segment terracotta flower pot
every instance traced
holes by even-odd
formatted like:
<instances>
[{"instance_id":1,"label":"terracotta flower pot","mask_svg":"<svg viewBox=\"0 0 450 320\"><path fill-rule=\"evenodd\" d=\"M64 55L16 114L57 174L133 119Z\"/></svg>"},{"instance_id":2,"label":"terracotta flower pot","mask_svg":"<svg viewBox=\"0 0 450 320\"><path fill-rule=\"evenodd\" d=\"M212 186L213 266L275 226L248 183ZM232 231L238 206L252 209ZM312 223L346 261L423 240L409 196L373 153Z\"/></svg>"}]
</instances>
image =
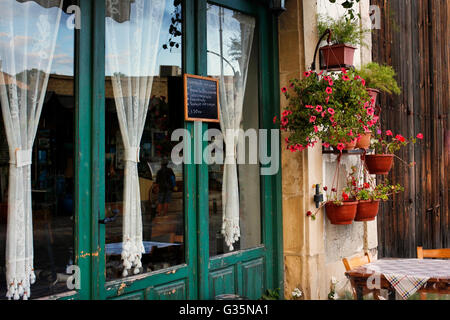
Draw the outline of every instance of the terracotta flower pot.
<instances>
[{"instance_id":1,"label":"terracotta flower pot","mask_svg":"<svg viewBox=\"0 0 450 320\"><path fill-rule=\"evenodd\" d=\"M323 58L322 62L323 66L320 67L326 68L350 66L353 66L354 55L356 48L345 44L338 44L336 45L326 46L319 48Z\"/></svg>"},{"instance_id":2,"label":"terracotta flower pot","mask_svg":"<svg viewBox=\"0 0 450 320\"><path fill-rule=\"evenodd\" d=\"M360 200L357 207L357 211L355 219L355 221L361 222L368 221L373 221L377 215L379 210L379 208L380 200Z\"/></svg>"},{"instance_id":3,"label":"terracotta flower pot","mask_svg":"<svg viewBox=\"0 0 450 320\"><path fill-rule=\"evenodd\" d=\"M354 150L356 148L357 144L356 138L355 140L354 140L351 142L345 143L345 150Z\"/></svg>"},{"instance_id":4,"label":"terracotta flower pot","mask_svg":"<svg viewBox=\"0 0 450 320\"><path fill-rule=\"evenodd\" d=\"M356 216L357 207L358 203L356 200L352 202L345 202L341 205L336 205L332 202L328 202L325 204L326 214L332 224L339 225L347 225L352 224Z\"/></svg>"},{"instance_id":5,"label":"terracotta flower pot","mask_svg":"<svg viewBox=\"0 0 450 320\"><path fill-rule=\"evenodd\" d=\"M368 149L370 146L372 133L369 133L362 135L359 141L357 141L356 146L356 148L364 149Z\"/></svg>"},{"instance_id":6,"label":"terracotta flower pot","mask_svg":"<svg viewBox=\"0 0 450 320\"><path fill-rule=\"evenodd\" d=\"M394 154L377 154L375 155L366 155L365 158L365 162L368 170L370 174L372 174L387 175L391 169L393 165Z\"/></svg>"},{"instance_id":7,"label":"terracotta flower pot","mask_svg":"<svg viewBox=\"0 0 450 320\"><path fill-rule=\"evenodd\" d=\"M372 107L375 107L376 105L377 97L380 92L379 90L371 88L367 88L367 91L370 97L374 99L372 105Z\"/></svg>"}]
</instances>

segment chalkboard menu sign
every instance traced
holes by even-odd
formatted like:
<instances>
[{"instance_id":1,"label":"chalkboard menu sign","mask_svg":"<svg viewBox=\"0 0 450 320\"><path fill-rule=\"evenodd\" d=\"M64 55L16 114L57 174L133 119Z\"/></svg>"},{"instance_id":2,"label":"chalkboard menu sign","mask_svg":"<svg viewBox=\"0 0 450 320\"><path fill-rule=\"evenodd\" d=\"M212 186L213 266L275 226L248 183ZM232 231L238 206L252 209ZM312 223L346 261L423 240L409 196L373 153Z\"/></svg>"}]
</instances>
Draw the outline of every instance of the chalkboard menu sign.
<instances>
[{"instance_id":1,"label":"chalkboard menu sign","mask_svg":"<svg viewBox=\"0 0 450 320\"><path fill-rule=\"evenodd\" d=\"M219 116L220 112L219 105L219 80L212 78L199 76L195 75L185 74L184 77L185 103L185 121L219 122Z\"/></svg>"}]
</instances>

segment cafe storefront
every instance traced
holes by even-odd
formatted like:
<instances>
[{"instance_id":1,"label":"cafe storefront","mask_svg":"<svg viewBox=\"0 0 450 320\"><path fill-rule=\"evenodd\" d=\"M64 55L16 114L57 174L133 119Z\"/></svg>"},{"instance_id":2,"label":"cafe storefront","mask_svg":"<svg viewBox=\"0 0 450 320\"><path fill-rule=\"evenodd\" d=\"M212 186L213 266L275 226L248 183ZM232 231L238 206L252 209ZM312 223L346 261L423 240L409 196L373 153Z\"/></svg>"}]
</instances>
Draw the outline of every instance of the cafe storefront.
<instances>
[{"instance_id":1,"label":"cafe storefront","mask_svg":"<svg viewBox=\"0 0 450 320\"><path fill-rule=\"evenodd\" d=\"M267 289L283 288L282 222L281 211L281 168L270 174L260 174L271 163L236 163L239 152L249 153L250 144L225 136L225 164L211 163L195 155L207 147L209 131L276 129L272 119L279 114L278 29L271 1L258 0L2 0L0 4L0 208L0 299L214 299L221 294L234 294L258 300ZM219 122L186 120L184 74L213 78L218 82ZM258 136L259 147L263 144L279 159L279 144L268 134ZM174 164L172 153L181 142L183 159L197 159ZM173 140L174 133L180 129L187 133L182 140Z\"/></svg>"}]
</instances>

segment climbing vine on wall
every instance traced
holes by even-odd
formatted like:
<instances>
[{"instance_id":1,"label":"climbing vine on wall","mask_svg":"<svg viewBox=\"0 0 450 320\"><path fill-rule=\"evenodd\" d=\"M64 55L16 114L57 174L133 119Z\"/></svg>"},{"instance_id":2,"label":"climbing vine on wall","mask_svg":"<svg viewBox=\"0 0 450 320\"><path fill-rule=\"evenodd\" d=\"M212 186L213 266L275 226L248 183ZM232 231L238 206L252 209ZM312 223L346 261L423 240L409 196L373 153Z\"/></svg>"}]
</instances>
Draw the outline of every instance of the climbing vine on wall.
<instances>
[{"instance_id":1,"label":"climbing vine on wall","mask_svg":"<svg viewBox=\"0 0 450 320\"><path fill-rule=\"evenodd\" d=\"M344 9L346 9L346 18L347 20L351 20L355 18L355 16L361 17L360 13L355 13L354 4L360 2L360 0L346 0L342 3L341 4ZM336 3L336 0L329 0L330 3Z\"/></svg>"}]
</instances>

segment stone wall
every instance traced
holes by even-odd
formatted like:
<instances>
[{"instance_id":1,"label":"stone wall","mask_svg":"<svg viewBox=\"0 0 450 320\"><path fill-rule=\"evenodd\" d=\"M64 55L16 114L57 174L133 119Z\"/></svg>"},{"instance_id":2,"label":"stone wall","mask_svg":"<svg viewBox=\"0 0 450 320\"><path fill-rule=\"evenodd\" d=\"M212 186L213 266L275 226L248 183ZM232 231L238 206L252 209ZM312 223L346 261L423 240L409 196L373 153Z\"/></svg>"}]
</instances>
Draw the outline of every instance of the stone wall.
<instances>
[{"instance_id":1,"label":"stone wall","mask_svg":"<svg viewBox=\"0 0 450 320\"><path fill-rule=\"evenodd\" d=\"M354 223L349 226L333 226L321 211L315 221L305 216L308 210L314 211L315 207L313 200L314 192L313 185L319 183L323 185L332 183L328 180L333 178L336 162L331 156L323 156L319 145L315 148L299 153L292 153L282 147L283 233L284 237L285 297L289 299L294 288L298 287L303 291L305 299L326 299L328 295L332 276L338 280L337 289L343 292L348 284L345 278L342 258L355 255L363 255L364 251L371 250L376 253L377 242L376 222L366 223ZM279 23L280 87L286 86L291 78L300 78L302 74L311 64L318 37L316 29L316 13L324 13L335 14L340 7L329 3L328 0L287 0L287 11L280 16ZM358 66L371 60L371 47L357 50L355 62ZM341 163L343 171L359 161L359 157L344 158ZM360 5L361 12L368 12L369 0L363 0ZM281 95L281 111L288 105L286 99ZM370 26L370 17L363 15L363 23ZM345 178L344 172L341 178L341 186ZM370 34L367 39L370 44Z\"/></svg>"}]
</instances>

